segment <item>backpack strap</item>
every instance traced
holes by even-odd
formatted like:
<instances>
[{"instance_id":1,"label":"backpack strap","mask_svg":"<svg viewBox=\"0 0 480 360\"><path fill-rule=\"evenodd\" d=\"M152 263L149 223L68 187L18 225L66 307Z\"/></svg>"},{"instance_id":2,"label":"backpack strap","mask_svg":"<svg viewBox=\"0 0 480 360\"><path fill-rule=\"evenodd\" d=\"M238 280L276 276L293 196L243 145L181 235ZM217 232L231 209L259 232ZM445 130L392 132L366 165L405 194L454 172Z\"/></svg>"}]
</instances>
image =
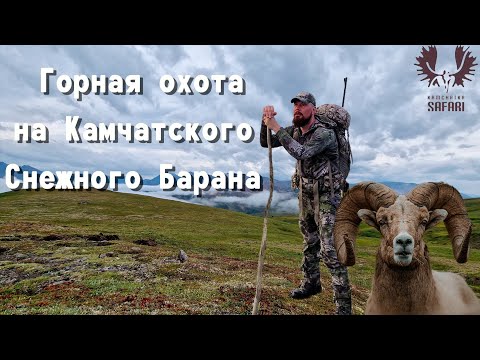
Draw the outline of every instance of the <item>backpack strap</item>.
<instances>
[{"instance_id":1,"label":"backpack strap","mask_svg":"<svg viewBox=\"0 0 480 360\"><path fill-rule=\"evenodd\" d=\"M302 195L303 181L301 175L301 160L297 160L296 172L297 172L299 179L299 211L301 215L303 212L303 199Z\"/></svg>"},{"instance_id":2,"label":"backpack strap","mask_svg":"<svg viewBox=\"0 0 480 360\"><path fill-rule=\"evenodd\" d=\"M335 164L337 169L341 176L341 184L340 188L341 194L341 198L343 198L343 194L348 190L347 186L347 182L340 168L340 143L337 132L334 128L334 130L335 135L337 142L337 150L339 155L337 164ZM353 163L353 156L351 150L351 148L349 142L349 135L348 128L345 130L347 134L346 140L347 142L348 150L351 163ZM331 178L331 168L330 159L329 161L329 174ZM330 180L330 185L332 185L332 180ZM332 199L333 197L333 192L332 194Z\"/></svg>"},{"instance_id":3,"label":"backpack strap","mask_svg":"<svg viewBox=\"0 0 480 360\"><path fill-rule=\"evenodd\" d=\"M315 222L319 228L321 228L320 219L321 221L320 214L320 201L319 196L320 198L319 187L319 181L315 179L313 188L314 202L314 218Z\"/></svg>"},{"instance_id":4,"label":"backpack strap","mask_svg":"<svg viewBox=\"0 0 480 360\"><path fill-rule=\"evenodd\" d=\"M313 183L313 194L314 216L314 220L318 227L320 225L320 203L319 199L320 195L319 190L319 182L316 178ZM301 218L304 218L303 209L303 193L302 195L303 183L304 183L303 178L301 175L301 160L297 160L297 165L296 170L300 176L299 195L299 213ZM332 200L333 198L333 191L332 193Z\"/></svg>"},{"instance_id":5,"label":"backpack strap","mask_svg":"<svg viewBox=\"0 0 480 360\"><path fill-rule=\"evenodd\" d=\"M332 178L333 176L331 167L331 163L329 159L328 161L328 165L329 177L329 181L331 193L331 201L333 202L334 197L334 193L333 178Z\"/></svg>"}]
</instances>

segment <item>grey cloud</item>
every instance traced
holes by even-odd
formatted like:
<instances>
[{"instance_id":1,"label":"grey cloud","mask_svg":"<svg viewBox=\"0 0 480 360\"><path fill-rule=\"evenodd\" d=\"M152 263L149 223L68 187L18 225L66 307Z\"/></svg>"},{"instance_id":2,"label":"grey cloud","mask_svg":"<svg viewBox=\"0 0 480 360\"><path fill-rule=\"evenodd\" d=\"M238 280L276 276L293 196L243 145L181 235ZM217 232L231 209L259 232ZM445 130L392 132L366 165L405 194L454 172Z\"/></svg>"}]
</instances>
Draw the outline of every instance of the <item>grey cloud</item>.
<instances>
[{"instance_id":1,"label":"grey cloud","mask_svg":"<svg viewBox=\"0 0 480 360\"><path fill-rule=\"evenodd\" d=\"M93 169L130 169L155 174L158 163L169 161L192 166L213 168L222 171L255 167L263 175L268 175L267 149L259 146L260 117L263 105L274 104L278 112L277 118L283 127L291 123L291 96L300 90L308 90L314 93L318 103L340 103L343 91L343 77L349 76L345 105L352 115L350 134L354 160L350 175L352 179L380 179L410 182L414 178L440 178L450 171L460 178L469 177L473 181L461 183L475 194L475 177L462 167L478 168L480 155L467 164L462 151L476 152L474 133L480 129L475 108L463 113L434 113L426 111L426 96L443 92L440 88L428 88L426 82L420 82L414 64L422 46L128 46L0 46L0 74L4 80L0 85L0 120L2 129L12 122L25 121L63 122L67 113L77 113L87 122L181 122L248 123L255 128L256 137L252 143L246 144L234 139L228 144L178 144L169 140L162 144L128 144L122 141L117 144L79 144L72 146L65 143L63 136L52 135L51 144L15 144L6 138L0 142L2 161L28 163L36 167L75 167ZM41 66L50 66L65 74L138 74L144 77L144 95L107 96L87 95L81 103L54 90L48 97L39 92L39 75ZM159 90L158 81L161 75L167 73L174 75L184 72L192 74L240 74L246 81L247 95L219 94L199 95L166 95ZM273 151L275 175L278 179L289 179L296 163L282 147ZM480 93L480 82L474 79L463 88L451 88L451 94L465 94L467 103L477 104ZM438 46L443 51L449 56L450 46ZM448 163L442 161L442 154L450 154ZM477 55L480 47L472 45L471 50ZM439 152L438 160L431 160L435 151Z\"/></svg>"}]
</instances>

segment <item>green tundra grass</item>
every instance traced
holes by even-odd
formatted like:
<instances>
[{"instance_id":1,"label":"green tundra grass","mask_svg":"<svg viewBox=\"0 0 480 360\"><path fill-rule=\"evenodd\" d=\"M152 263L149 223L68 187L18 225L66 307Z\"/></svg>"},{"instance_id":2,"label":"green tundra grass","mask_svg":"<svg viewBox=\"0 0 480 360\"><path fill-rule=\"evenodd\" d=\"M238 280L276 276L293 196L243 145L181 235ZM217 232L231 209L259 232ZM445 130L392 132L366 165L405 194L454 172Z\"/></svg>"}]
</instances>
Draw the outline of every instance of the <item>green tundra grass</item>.
<instances>
[{"instance_id":1,"label":"green tundra grass","mask_svg":"<svg viewBox=\"0 0 480 360\"><path fill-rule=\"evenodd\" d=\"M258 255L264 218L225 210L131 194L95 191L25 191L0 193L0 314L250 314L255 291ZM269 218L268 237L260 310L261 314L334 314L334 307L329 273L322 263L321 269L324 292L309 299L300 301L289 298L288 292L299 284L302 240L295 216L273 216ZM458 272L480 297L480 199L465 201L474 226L469 261L465 264L456 264L443 223L426 233L433 269ZM353 312L362 315L370 290L379 233L361 223L358 240L357 264L349 269L353 292ZM187 261L180 261L178 255L181 249L188 255Z\"/></svg>"}]
</instances>

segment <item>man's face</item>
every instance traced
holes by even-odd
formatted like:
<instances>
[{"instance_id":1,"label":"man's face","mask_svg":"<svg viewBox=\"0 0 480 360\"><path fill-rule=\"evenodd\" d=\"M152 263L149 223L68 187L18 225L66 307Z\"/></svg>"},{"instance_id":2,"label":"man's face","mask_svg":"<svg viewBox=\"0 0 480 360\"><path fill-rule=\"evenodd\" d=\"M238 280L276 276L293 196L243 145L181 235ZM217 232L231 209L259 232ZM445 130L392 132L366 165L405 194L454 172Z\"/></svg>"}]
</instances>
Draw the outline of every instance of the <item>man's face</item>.
<instances>
[{"instance_id":1,"label":"man's face","mask_svg":"<svg viewBox=\"0 0 480 360\"><path fill-rule=\"evenodd\" d=\"M306 104L301 101L297 100L294 103L293 113L294 117L293 120L293 124L298 127L302 127L308 123L312 115L313 108L313 104L310 103Z\"/></svg>"}]
</instances>

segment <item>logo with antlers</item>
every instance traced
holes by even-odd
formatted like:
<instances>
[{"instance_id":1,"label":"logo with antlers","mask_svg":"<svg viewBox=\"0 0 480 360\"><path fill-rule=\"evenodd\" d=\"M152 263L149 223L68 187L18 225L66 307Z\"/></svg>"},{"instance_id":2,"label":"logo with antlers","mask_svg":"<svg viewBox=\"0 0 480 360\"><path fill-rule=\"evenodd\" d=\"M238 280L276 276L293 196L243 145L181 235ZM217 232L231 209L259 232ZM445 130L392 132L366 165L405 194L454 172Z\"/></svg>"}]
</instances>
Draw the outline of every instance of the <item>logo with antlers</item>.
<instances>
[{"instance_id":1,"label":"logo with antlers","mask_svg":"<svg viewBox=\"0 0 480 360\"><path fill-rule=\"evenodd\" d=\"M436 71L437 51L436 46L429 46L428 49L422 47L421 55L415 59L419 62L413 65L419 66L418 75L426 75L421 81L428 80L428 86L443 86L448 94L449 87L460 86L464 87L464 80L473 81L466 76L474 76L474 71L473 67L479 65L475 63L476 57L471 56L471 51L468 51L469 47L468 46L465 50L463 46L457 46L455 50L455 57L457 69L454 71L450 71L445 69L441 72Z\"/></svg>"}]
</instances>

